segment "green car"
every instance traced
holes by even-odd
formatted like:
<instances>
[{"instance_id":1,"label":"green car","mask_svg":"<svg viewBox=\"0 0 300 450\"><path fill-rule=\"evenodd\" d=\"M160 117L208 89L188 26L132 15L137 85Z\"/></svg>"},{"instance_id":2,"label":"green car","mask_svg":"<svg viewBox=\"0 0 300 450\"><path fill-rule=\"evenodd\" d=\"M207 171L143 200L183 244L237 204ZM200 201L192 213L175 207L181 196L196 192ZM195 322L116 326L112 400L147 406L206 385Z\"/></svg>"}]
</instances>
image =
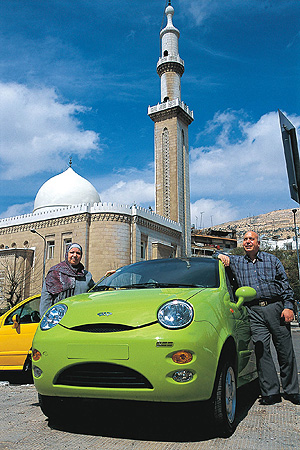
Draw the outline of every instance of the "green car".
<instances>
[{"instance_id":1,"label":"green car","mask_svg":"<svg viewBox=\"0 0 300 450\"><path fill-rule=\"evenodd\" d=\"M52 306L43 316L34 338L32 354L34 383L39 394L40 405L45 415L54 418L74 398L134 400L138 401L183 403L210 400L212 416L222 435L230 435L235 428L236 412L236 388L252 381L257 377L253 344L250 338L249 320L244 303L255 298L256 291L249 287L241 287L234 292L232 276L218 260L208 257L196 257L185 259L164 259L144 261L123 267L110 276L103 279L89 292L66 299Z\"/></svg>"}]
</instances>

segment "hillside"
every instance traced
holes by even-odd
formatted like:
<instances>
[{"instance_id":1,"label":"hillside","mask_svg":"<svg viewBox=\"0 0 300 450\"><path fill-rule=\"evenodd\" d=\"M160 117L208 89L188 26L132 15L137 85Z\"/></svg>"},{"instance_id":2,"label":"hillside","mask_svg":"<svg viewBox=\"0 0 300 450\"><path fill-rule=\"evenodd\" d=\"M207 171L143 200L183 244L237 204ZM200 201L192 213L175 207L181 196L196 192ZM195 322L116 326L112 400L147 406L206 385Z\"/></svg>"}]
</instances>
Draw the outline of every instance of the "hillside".
<instances>
[{"instance_id":1,"label":"hillside","mask_svg":"<svg viewBox=\"0 0 300 450\"><path fill-rule=\"evenodd\" d=\"M237 240L241 239L245 232L252 230L256 232L261 236L264 235L269 238L282 239L290 238L294 236L294 216L291 208L284 210L279 210L273 211L263 214L221 224L212 228L215 230L222 230L227 231L232 230L236 230ZM300 211L298 208L296 216L297 226L300 226Z\"/></svg>"}]
</instances>

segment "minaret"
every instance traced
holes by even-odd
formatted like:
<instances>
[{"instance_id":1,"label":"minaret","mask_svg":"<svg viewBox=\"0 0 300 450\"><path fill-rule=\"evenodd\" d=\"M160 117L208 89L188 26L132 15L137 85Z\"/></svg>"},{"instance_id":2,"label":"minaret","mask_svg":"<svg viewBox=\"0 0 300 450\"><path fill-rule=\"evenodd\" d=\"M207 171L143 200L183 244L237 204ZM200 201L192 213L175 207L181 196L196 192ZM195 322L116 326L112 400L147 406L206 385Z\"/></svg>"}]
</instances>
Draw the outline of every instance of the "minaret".
<instances>
[{"instance_id":1,"label":"minaret","mask_svg":"<svg viewBox=\"0 0 300 450\"><path fill-rule=\"evenodd\" d=\"M182 227L182 256L189 256L191 251L190 195L189 172L189 160L188 127L193 120L193 113L181 100L181 77L184 72L184 61L179 57L178 42L180 34L178 29L174 27L172 20L174 13L174 9L170 0L165 11L167 19L167 25L160 31L161 47L161 55L157 64L157 72L161 80L161 103L148 108L148 114L155 124L155 149L156 213L180 223Z\"/></svg>"}]
</instances>

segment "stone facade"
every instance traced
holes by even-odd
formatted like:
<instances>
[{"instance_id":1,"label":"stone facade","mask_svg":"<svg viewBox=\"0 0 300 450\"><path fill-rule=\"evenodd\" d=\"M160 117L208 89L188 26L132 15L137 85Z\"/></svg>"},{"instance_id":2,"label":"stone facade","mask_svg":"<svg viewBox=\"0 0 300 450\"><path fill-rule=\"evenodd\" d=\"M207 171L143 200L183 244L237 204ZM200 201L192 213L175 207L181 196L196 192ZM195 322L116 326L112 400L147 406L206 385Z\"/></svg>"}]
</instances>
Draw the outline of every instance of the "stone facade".
<instances>
[{"instance_id":1,"label":"stone facade","mask_svg":"<svg viewBox=\"0 0 300 450\"><path fill-rule=\"evenodd\" d=\"M155 113L150 116L155 122L155 150L156 172L156 209L157 213L181 224L183 232L183 247L185 247L185 251L188 255L191 243L190 236L190 200L189 167L188 123L179 106L168 110L164 110L164 114Z\"/></svg>"}]
</instances>

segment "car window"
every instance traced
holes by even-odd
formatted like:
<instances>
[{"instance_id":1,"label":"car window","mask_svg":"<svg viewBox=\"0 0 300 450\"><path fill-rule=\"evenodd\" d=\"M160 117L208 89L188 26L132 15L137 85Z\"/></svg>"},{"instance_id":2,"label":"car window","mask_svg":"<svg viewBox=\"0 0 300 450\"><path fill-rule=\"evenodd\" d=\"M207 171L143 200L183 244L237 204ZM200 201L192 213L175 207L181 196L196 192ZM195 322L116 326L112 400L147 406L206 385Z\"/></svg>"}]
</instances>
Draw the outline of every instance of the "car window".
<instances>
[{"instance_id":1,"label":"car window","mask_svg":"<svg viewBox=\"0 0 300 450\"><path fill-rule=\"evenodd\" d=\"M174 258L145 261L126 266L118 270L112 275L99 282L91 291L102 290L106 288L131 288L182 287L195 287L214 288L219 287L219 268L218 261L211 258L207 258L193 257L195 258L181 259Z\"/></svg>"},{"instance_id":2,"label":"car window","mask_svg":"<svg viewBox=\"0 0 300 450\"><path fill-rule=\"evenodd\" d=\"M17 314L20 318L20 323L36 323L40 321L39 307L40 301L40 297L31 300L18 308L12 312L8 315L5 321L5 325L8 325L13 324L13 316Z\"/></svg>"},{"instance_id":3,"label":"car window","mask_svg":"<svg viewBox=\"0 0 300 450\"><path fill-rule=\"evenodd\" d=\"M235 297L235 292L238 287L237 282L229 266L225 268L226 282L227 286L229 294L230 294L230 298L232 302L236 302L237 300L236 295Z\"/></svg>"}]
</instances>

